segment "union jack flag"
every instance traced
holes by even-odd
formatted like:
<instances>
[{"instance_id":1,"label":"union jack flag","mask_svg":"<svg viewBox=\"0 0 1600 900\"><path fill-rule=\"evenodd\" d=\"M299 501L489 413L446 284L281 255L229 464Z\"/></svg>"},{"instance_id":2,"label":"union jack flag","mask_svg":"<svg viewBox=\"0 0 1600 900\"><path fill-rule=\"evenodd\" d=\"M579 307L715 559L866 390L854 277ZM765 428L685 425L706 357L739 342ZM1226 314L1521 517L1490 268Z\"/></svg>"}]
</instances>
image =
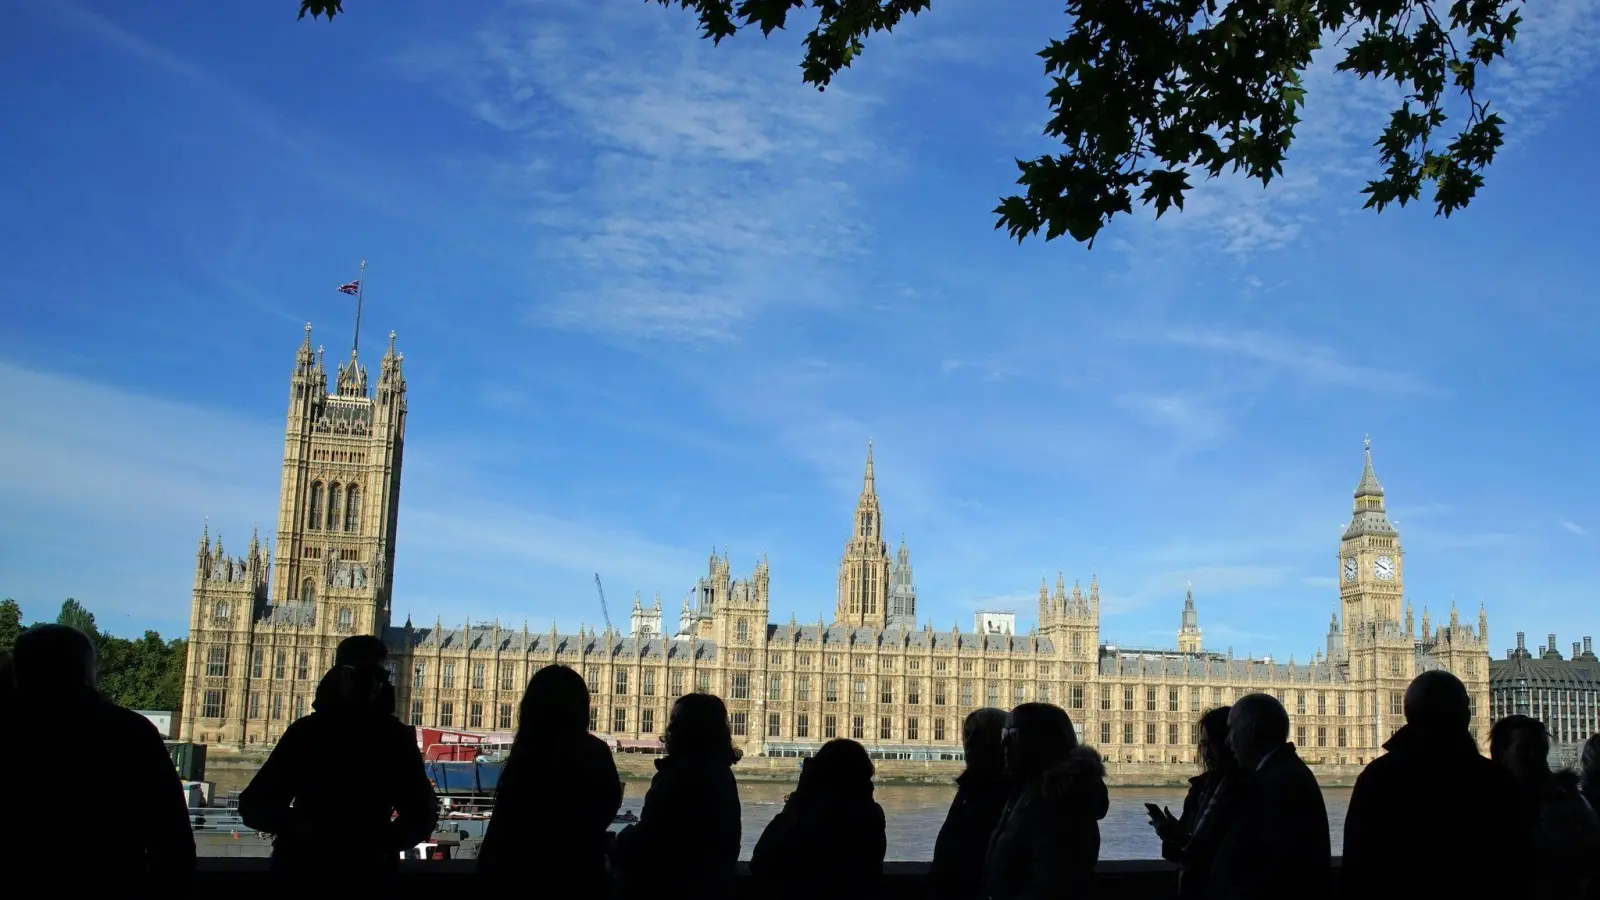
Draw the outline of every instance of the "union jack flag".
<instances>
[{"instance_id":1,"label":"union jack flag","mask_svg":"<svg viewBox=\"0 0 1600 900\"><path fill-rule=\"evenodd\" d=\"M349 295L355 295L359 293L360 285L359 279L339 286L338 290L343 293Z\"/></svg>"}]
</instances>

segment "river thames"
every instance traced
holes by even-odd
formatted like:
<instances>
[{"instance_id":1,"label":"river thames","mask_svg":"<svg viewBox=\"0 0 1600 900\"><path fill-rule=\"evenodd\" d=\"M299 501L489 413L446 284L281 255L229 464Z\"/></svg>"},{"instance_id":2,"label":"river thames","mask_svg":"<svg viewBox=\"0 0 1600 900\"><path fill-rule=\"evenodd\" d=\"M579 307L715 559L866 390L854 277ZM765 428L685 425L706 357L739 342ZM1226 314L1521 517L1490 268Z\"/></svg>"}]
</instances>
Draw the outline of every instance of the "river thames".
<instances>
[{"instance_id":1,"label":"river thames","mask_svg":"<svg viewBox=\"0 0 1600 900\"><path fill-rule=\"evenodd\" d=\"M878 785L875 795L887 818L887 859L894 861L925 861L931 858L935 840L954 793L954 785ZM1159 843L1148 823L1144 803L1169 806L1176 815L1180 810L1185 793L1183 788L1110 787L1110 810L1101 824L1101 859L1159 859ZM743 844L741 858L748 859L763 829L781 809L783 796L794 789L793 783L740 782ZM1343 826L1350 793L1349 788L1324 788L1334 855L1341 851ZM623 809L638 813L648 782L626 782Z\"/></svg>"}]
</instances>

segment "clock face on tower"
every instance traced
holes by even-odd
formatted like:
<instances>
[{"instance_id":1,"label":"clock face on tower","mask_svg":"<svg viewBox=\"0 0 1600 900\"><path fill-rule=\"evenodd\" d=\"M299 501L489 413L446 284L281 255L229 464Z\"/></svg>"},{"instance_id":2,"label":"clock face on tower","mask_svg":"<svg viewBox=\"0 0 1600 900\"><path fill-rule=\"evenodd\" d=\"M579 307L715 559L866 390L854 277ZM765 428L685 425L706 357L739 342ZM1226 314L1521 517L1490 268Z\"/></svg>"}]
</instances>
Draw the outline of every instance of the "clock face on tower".
<instances>
[{"instance_id":1,"label":"clock face on tower","mask_svg":"<svg viewBox=\"0 0 1600 900\"><path fill-rule=\"evenodd\" d=\"M1394 564L1392 558L1385 555L1377 558L1374 562L1374 573L1379 580L1387 581L1392 580L1394 576Z\"/></svg>"},{"instance_id":2,"label":"clock face on tower","mask_svg":"<svg viewBox=\"0 0 1600 900\"><path fill-rule=\"evenodd\" d=\"M1346 557L1343 563L1343 577L1345 582L1351 582L1355 580L1357 573L1357 560L1353 557Z\"/></svg>"}]
</instances>

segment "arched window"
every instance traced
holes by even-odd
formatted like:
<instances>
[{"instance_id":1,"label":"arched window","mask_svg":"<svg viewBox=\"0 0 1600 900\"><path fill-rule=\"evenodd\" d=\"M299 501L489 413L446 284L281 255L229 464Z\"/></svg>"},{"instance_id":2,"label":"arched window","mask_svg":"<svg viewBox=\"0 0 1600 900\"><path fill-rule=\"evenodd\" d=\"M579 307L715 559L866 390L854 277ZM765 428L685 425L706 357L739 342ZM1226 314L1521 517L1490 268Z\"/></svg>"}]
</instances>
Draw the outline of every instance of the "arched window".
<instances>
[{"instance_id":1,"label":"arched window","mask_svg":"<svg viewBox=\"0 0 1600 900\"><path fill-rule=\"evenodd\" d=\"M744 642L748 640L748 625L746 619L739 619L736 623L736 639L740 642Z\"/></svg>"},{"instance_id":2,"label":"arched window","mask_svg":"<svg viewBox=\"0 0 1600 900\"><path fill-rule=\"evenodd\" d=\"M348 607L339 609L338 620L339 629L348 630L352 628L353 622L353 617L352 610Z\"/></svg>"},{"instance_id":3,"label":"arched window","mask_svg":"<svg viewBox=\"0 0 1600 900\"><path fill-rule=\"evenodd\" d=\"M348 532L359 532L359 526L361 493L358 485L352 484L346 486L345 498L344 530Z\"/></svg>"},{"instance_id":4,"label":"arched window","mask_svg":"<svg viewBox=\"0 0 1600 900\"><path fill-rule=\"evenodd\" d=\"M328 500L326 522L327 531L338 530L341 524L341 490L339 484L335 483L328 486Z\"/></svg>"},{"instance_id":5,"label":"arched window","mask_svg":"<svg viewBox=\"0 0 1600 900\"><path fill-rule=\"evenodd\" d=\"M229 618L230 612L230 605L225 599L216 603L214 609L214 618L220 621L225 621Z\"/></svg>"},{"instance_id":6,"label":"arched window","mask_svg":"<svg viewBox=\"0 0 1600 900\"><path fill-rule=\"evenodd\" d=\"M323 484L319 480L311 485L307 521L307 529L316 530L321 528L322 524L323 492Z\"/></svg>"},{"instance_id":7,"label":"arched window","mask_svg":"<svg viewBox=\"0 0 1600 900\"><path fill-rule=\"evenodd\" d=\"M303 604L310 605L315 602L315 585L314 580L310 578L305 578L301 584L300 601Z\"/></svg>"}]
</instances>

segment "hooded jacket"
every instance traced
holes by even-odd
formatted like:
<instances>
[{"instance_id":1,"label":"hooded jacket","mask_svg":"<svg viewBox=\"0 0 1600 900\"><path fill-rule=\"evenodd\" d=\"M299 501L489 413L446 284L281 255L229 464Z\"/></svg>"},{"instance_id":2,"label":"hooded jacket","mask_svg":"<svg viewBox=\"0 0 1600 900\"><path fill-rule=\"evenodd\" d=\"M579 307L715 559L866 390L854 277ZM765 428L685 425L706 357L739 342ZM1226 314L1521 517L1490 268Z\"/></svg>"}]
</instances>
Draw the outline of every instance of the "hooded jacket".
<instances>
[{"instance_id":1,"label":"hooded jacket","mask_svg":"<svg viewBox=\"0 0 1600 900\"><path fill-rule=\"evenodd\" d=\"M1100 846L1099 823L1110 808L1103 761L1093 748L1081 744L1036 777L1016 785L990 839L985 862L986 893L990 900L1037 900L1048 897L1080 897L1090 892Z\"/></svg>"},{"instance_id":2,"label":"hooded jacket","mask_svg":"<svg viewBox=\"0 0 1600 900\"><path fill-rule=\"evenodd\" d=\"M1553 772L1540 789L1522 794L1526 812L1524 821L1530 825L1528 844L1532 857L1533 881L1541 894L1589 897L1600 892L1600 817L1581 793L1578 774L1568 771Z\"/></svg>"}]
</instances>

